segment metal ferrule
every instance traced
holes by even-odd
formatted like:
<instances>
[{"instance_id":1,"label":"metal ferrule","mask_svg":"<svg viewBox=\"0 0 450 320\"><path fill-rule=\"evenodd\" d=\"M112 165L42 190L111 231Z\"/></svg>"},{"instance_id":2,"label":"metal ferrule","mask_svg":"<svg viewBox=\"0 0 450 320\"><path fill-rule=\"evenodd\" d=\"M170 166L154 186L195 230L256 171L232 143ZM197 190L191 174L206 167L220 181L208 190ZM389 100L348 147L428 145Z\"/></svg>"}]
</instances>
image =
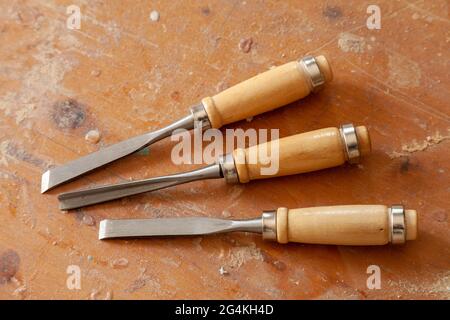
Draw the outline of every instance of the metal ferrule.
<instances>
[{"instance_id":1,"label":"metal ferrule","mask_svg":"<svg viewBox=\"0 0 450 320\"><path fill-rule=\"evenodd\" d=\"M220 156L218 161L222 171L223 176L225 179L227 183L233 183L231 184L238 183L239 181L238 175L237 171L232 153L228 153Z\"/></svg>"},{"instance_id":2,"label":"metal ferrule","mask_svg":"<svg viewBox=\"0 0 450 320\"><path fill-rule=\"evenodd\" d=\"M264 240L270 240L275 241L277 240L276 217L276 211L264 211L262 215L262 236Z\"/></svg>"},{"instance_id":3,"label":"metal ferrule","mask_svg":"<svg viewBox=\"0 0 450 320\"><path fill-rule=\"evenodd\" d=\"M199 104L194 106L190 108L193 117L194 119L195 128L200 128L204 130L211 128L211 123L208 116L206 111L202 103Z\"/></svg>"},{"instance_id":4,"label":"metal ferrule","mask_svg":"<svg viewBox=\"0 0 450 320\"><path fill-rule=\"evenodd\" d=\"M358 163L360 159L360 155L359 146L358 140L355 127L351 124L345 124L340 127L340 132L341 136L345 149L345 155L348 162L352 164Z\"/></svg>"},{"instance_id":5,"label":"metal ferrule","mask_svg":"<svg viewBox=\"0 0 450 320\"><path fill-rule=\"evenodd\" d=\"M321 88L325 83L325 78L320 69L314 57L312 56L306 56L300 60L299 63L300 67L309 75L308 80L310 81L308 81L311 91L315 92Z\"/></svg>"},{"instance_id":6,"label":"metal ferrule","mask_svg":"<svg viewBox=\"0 0 450 320\"><path fill-rule=\"evenodd\" d=\"M406 240L406 235L405 212L405 208L401 205L392 205L389 209L389 230L390 228L389 237L389 241L393 244L404 244Z\"/></svg>"}]
</instances>

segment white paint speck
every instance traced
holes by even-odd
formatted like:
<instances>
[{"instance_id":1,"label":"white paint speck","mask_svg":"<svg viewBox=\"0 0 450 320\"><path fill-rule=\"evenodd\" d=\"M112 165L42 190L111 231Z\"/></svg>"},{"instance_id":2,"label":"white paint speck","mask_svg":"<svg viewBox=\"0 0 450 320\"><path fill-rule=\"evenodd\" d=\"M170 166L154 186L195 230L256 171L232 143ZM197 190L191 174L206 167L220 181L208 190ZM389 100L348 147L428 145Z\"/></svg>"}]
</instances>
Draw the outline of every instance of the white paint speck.
<instances>
[{"instance_id":1,"label":"white paint speck","mask_svg":"<svg viewBox=\"0 0 450 320\"><path fill-rule=\"evenodd\" d=\"M90 130L85 136L85 140L91 143L95 144L99 142L100 138L100 132L96 129L94 130Z\"/></svg>"},{"instance_id":2,"label":"white paint speck","mask_svg":"<svg viewBox=\"0 0 450 320\"><path fill-rule=\"evenodd\" d=\"M111 262L111 266L115 269L122 268L126 268L128 266L129 262L126 258L118 258L120 259L116 259Z\"/></svg>"},{"instance_id":3,"label":"white paint speck","mask_svg":"<svg viewBox=\"0 0 450 320\"><path fill-rule=\"evenodd\" d=\"M219 270L219 273L222 275L226 275L230 273L226 270L225 269L222 265Z\"/></svg>"},{"instance_id":4,"label":"white paint speck","mask_svg":"<svg viewBox=\"0 0 450 320\"><path fill-rule=\"evenodd\" d=\"M338 43L338 47L344 52L364 53L366 47L366 43L365 38L354 34L344 32L339 35Z\"/></svg>"},{"instance_id":5,"label":"white paint speck","mask_svg":"<svg viewBox=\"0 0 450 320\"><path fill-rule=\"evenodd\" d=\"M91 75L95 77L99 77L101 74L101 70L95 69L97 70L93 70L91 71Z\"/></svg>"},{"instance_id":6,"label":"white paint speck","mask_svg":"<svg viewBox=\"0 0 450 320\"><path fill-rule=\"evenodd\" d=\"M95 220L92 216L85 214L84 214L81 221L84 224L90 226L94 226L95 224Z\"/></svg>"},{"instance_id":7,"label":"white paint speck","mask_svg":"<svg viewBox=\"0 0 450 320\"><path fill-rule=\"evenodd\" d=\"M151 21L155 22L159 21L160 17L160 15L158 11L154 10L152 11L151 12L149 17Z\"/></svg>"}]
</instances>

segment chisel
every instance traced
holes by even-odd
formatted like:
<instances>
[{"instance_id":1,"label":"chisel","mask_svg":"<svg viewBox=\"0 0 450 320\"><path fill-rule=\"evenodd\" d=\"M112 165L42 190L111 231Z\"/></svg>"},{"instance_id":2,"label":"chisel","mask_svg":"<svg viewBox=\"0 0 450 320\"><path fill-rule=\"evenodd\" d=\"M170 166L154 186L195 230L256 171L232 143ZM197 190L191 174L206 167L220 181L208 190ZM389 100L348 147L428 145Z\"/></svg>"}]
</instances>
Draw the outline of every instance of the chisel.
<instances>
[{"instance_id":1,"label":"chisel","mask_svg":"<svg viewBox=\"0 0 450 320\"><path fill-rule=\"evenodd\" d=\"M417 236L417 214L415 210L406 210L400 205L394 205L389 208L383 205L346 205L342 206L329 206L292 209L282 208L272 211L265 211L260 218L244 220L228 220L202 217L180 218L138 219L101 220L99 231L99 239L163 236L175 236L204 235L231 232L246 232L261 233L263 239L276 241L283 244L290 242L335 245L351 245L355 246L366 245L403 244L408 240L414 240Z\"/></svg>"},{"instance_id":2,"label":"chisel","mask_svg":"<svg viewBox=\"0 0 450 320\"><path fill-rule=\"evenodd\" d=\"M371 149L370 137L366 127L362 126L355 127L351 124L346 124L339 128L333 127L316 130L287 137L253 146L246 149L239 148L230 153L221 156L217 163L189 172L135 181L60 194L58 198L60 202L60 209L65 210L77 208L137 194L161 189L197 180L223 178L229 183L246 183L252 180L304 173L341 165L346 162L355 163L359 161L360 157L369 153ZM278 171L268 174L263 169L267 167L266 160L261 155L272 149L276 151Z\"/></svg>"},{"instance_id":3,"label":"chisel","mask_svg":"<svg viewBox=\"0 0 450 320\"><path fill-rule=\"evenodd\" d=\"M138 151L160 140L169 136L177 129L185 129L189 130L199 127L203 129L212 128L219 128L227 124L241 120L272 110L300 99L317 90L332 79L332 72L327 59L323 56L306 56L302 60L290 62L267 71L227 89L211 97L203 98L199 104L192 107L189 115L161 129L138 136L107 147L58 167L51 168L42 175L41 184L41 192L43 193L63 183L67 182L93 170Z\"/></svg>"}]
</instances>

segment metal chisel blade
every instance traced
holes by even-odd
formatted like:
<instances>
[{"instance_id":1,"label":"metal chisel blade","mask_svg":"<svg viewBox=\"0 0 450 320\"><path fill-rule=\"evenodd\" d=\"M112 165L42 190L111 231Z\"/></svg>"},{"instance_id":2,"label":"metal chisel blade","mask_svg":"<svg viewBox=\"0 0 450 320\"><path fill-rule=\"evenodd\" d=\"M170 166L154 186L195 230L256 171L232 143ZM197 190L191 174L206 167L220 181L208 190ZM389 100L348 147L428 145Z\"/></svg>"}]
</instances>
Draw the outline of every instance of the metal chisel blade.
<instances>
[{"instance_id":1,"label":"metal chisel blade","mask_svg":"<svg viewBox=\"0 0 450 320\"><path fill-rule=\"evenodd\" d=\"M67 182L77 177L116 160L131 154L145 147L154 141L155 135L151 133L148 133L143 135L137 136L102 149L57 167L49 169L42 175L41 184L41 194L65 182Z\"/></svg>"},{"instance_id":2,"label":"metal chisel blade","mask_svg":"<svg viewBox=\"0 0 450 320\"><path fill-rule=\"evenodd\" d=\"M74 179L93 170L138 151L149 145L170 135L174 130L182 128L189 130L194 128L194 116L191 114L161 129L128 139L124 141L117 143L85 156L58 167L52 168L47 171L42 175L41 184L41 194L63 183Z\"/></svg>"},{"instance_id":3,"label":"metal chisel blade","mask_svg":"<svg viewBox=\"0 0 450 320\"><path fill-rule=\"evenodd\" d=\"M222 178L222 173L219 165L216 164L195 170L178 174L152 178L136 181L121 183L113 185L102 186L89 189L63 193L58 196L61 210L66 210L78 208L124 197L158 190L185 183L192 182L197 180Z\"/></svg>"},{"instance_id":4,"label":"metal chisel blade","mask_svg":"<svg viewBox=\"0 0 450 320\"><path fill-rule=\"evenodd\" d=\"M69 210L100 203L146 192L154 191L177 185L180 183L172 180L163 181L165 180L158 178L156 179L149 179L145 180L149 184L140 185L133 182L129 182L108 186L98 187L90 189L60 194L58 197L60 210ZM150 183L151 180L159 180L152 183Z\"/></svg>"},{"instance_id":5,"label":"metal chisel blade","mask_svg":"<svg viewBox=\"0 0 450 320\"><path fill-rule=\"evenodd\" d=\"M103 239L129 237L173 236L201 235L232 231L235 221L212 218L198 217L190 217L188 218L171 218L147 219L102 220L100 223L99 234L99 240Z\"/></svg>"}]
</instances>

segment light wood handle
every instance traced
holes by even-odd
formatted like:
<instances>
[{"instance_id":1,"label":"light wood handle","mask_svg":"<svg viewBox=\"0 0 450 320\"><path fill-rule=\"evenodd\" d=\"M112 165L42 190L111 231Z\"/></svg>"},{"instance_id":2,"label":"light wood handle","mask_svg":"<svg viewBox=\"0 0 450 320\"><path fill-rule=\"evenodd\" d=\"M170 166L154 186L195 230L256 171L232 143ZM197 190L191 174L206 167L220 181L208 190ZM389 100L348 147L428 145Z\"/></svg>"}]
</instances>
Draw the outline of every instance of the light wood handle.
<instances>
[{"instance_id":1,"label":"light wood handle","mask_svg":"<svg viewBox=\"0 0 450 320\"><path fill-rule=\"evenodd\" d=\"M238 176L239 182L245 183L251 180L297 174L328 168L341 165L347 161L347 153L340 130L334 127L331 127L286 137L278 140L276 142L272 141L254 146L246 149L238 149L234 150L233 155ZM362 156L370 152L371 148L370 138L367 129L363 126L358 126L355 130L358 141L359 151ZM270 167L274 168L278 167L278 171L269 170ZM269 159L270 163L266 164Z\"/></svg>"},{"instance_id":2,"label":"light wood handle","mask_svg":"<svg viewBox=\"0 0 450 320\"><path fill-rule=\"evenodd\" d=\"M391 224L389 208L383 205L349 205L343 206L316 207L296 209L278 208L276 216L276 222L277 242L282 243L295 242L317 244L350 245L383 245L391 242ZM405 210L404 216L405 226L405 236L404 240L412 240L416 239L417 233L417 215L415 210Z\"/></svg>"},{"instance_id":3,"label":"light wood handle","mask_svg":"<svg viewBox=\"0 0 450 320\"><path fill-rule=\"evenodd\" d=\"M293 102L310 94L314 90L311 77L301 61L293 61L260 74L225 90L212 97L207 97L201 100L213 128L219 128L224 125L251 117L277 108ZM332 80L332 72L329 64L327 60L324 56L319 56L315 58L315 65L313 71L316 70L325 82Z\"/></svg>"}]
</instances>

